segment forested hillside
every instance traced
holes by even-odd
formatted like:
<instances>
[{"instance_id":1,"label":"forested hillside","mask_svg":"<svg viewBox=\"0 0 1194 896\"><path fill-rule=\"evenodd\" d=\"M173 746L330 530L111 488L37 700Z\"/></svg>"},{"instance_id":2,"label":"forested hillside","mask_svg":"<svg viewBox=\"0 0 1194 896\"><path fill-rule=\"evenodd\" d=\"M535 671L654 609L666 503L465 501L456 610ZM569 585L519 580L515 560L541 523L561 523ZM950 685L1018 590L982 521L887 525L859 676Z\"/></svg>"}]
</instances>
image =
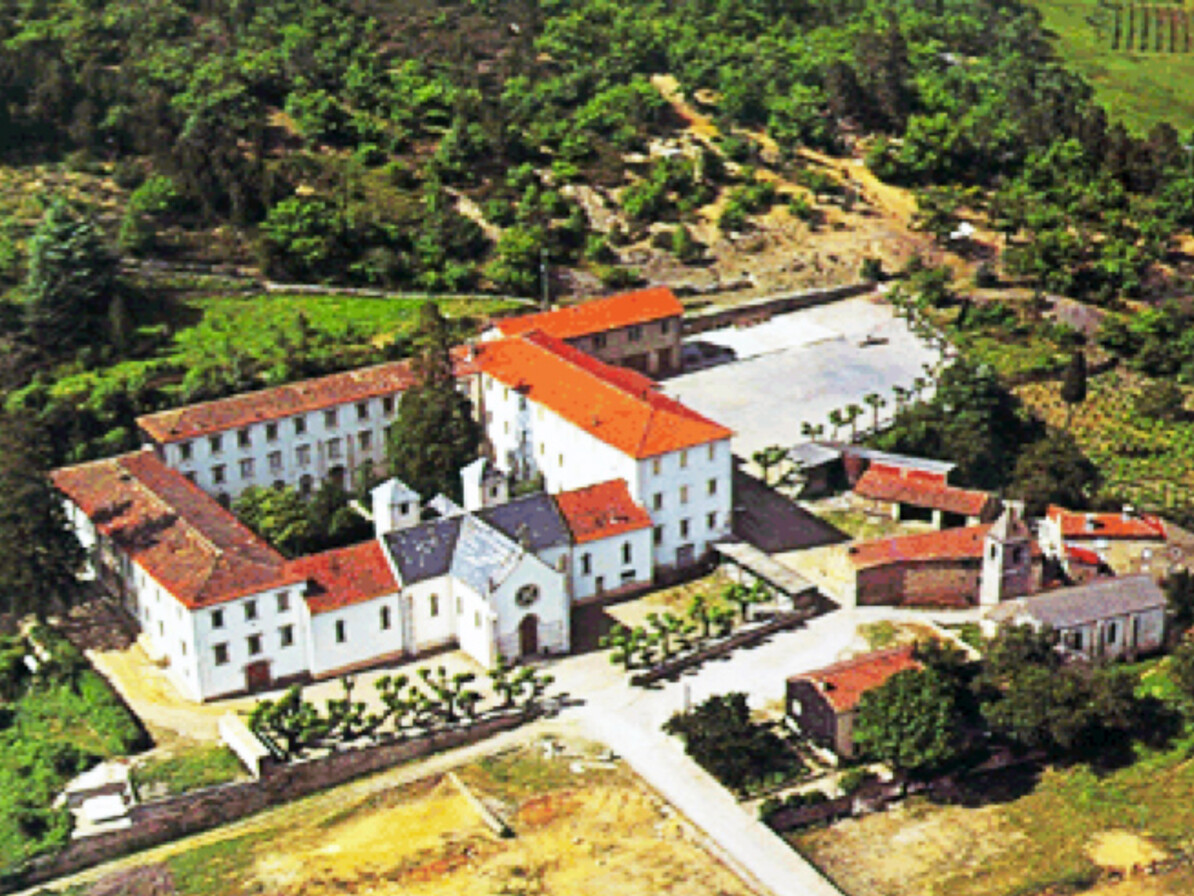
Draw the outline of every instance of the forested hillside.
<instances>
[{"instance_id":1,"label":"forested hillside","mask_svg":"<svg viewBox=\"0 0 1194 896\"><path fill-rule=\"evenodd\" d=\"M1051 288L1105 295L1136 291L1174 224L1189 224L1193 194L1181 138L1165 126L1138 142L1091 103L1088 86L1049 60L1034 11L1002 0L752 2L745 0L621 3L593 0L444 3L323 2L4 2L0 17L0 148L11 163L60 158L114 165L115 180L129 192L117 231L123 252L148 255L196 248L186 233L225 224L245 235L219 248L254 247L268 271L280 277L455 290L480 287L534 295L542 251L557 265L591 268L614 286L631 275L611 273L616 251L655 222L675 224L675 251L697 257L680 229L729 185L727 224L740 231L776 198L758 187L751 164L728 172L722 161L761 162L736 130L766 131L779 150L766 164L793 166L800 146L841 154L857 148L880 177L907 185L978 185L988 192L964 201L988 207L997 228L1025 238L1009 256L1010 269L1047 280ZM687 96L704 98L722 137L683 152L646 155L652 141L676 135L684 126L648 78L661 72L674 76ZM10 279L20 259L4 251Z\"/></svg>"},{"instance_id":2,"label":"forested hillside","mask_svg":"<svg viewBox=\"0 0 1194 896\"><path fill-rule=\"evenodd\" d=\"M594 293L651 279L680 284L689 273L711 285L776 270L775 289L874 275L923 250L984 286L1012 287L1016 302L1047 290L1109 305L1179 294L1188 271L1180 234L1194 222L1194 180L1189 139L1165 124L1135 138L1092 103L1090 87L1052 58L1036 12L1014 0L679 0L619 4L605 0L474 0L469 2L73 0L0 0L0 290L0 381L9 405L35 412L52 433L61 459L95 456L133 445L134 414L403 353L403 323L323 317L323 310L246 296L233 312L224 289L149 273L136 262L225 262L278 280L537 297L548 270L552 295ZM989 353L996 359L1045 355L1044 367L1072 345L1039 328L1029 301L1017 329L999 308L961 312L953 335L973 341L980 322L1015 345ZM949 305L955 294L944 288L921 301ZM951 239L961 220L974 225L973 238Z\"/></svg>"}]
</instances>

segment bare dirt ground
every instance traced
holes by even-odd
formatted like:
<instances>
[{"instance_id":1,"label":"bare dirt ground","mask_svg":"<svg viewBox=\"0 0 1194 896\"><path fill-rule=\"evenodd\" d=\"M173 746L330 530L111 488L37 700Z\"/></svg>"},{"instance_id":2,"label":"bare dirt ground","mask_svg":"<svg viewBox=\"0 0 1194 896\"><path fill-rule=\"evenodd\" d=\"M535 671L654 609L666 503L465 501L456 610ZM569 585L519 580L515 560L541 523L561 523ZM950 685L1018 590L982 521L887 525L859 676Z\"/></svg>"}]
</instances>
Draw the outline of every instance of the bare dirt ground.
<instances>
[{"instance_id":1,"label":"bare dirt ground","mask_svg":"<svg viewBox=\"0 0 1194 896\"><path fill-rule=\"evenodd\" d=\"M463 794L440 773L405 783L385 784L394 771L259 815L231 831L216 831L158 849L71 892L99 896L117 892L161 896L195 893L214 894L410 894L414 896L586 896L590 894L706 896L747 896L752 891L704 849L690 825L621 764L604 761L597 747L577 741L562 743L563 751L548 757L541 742L526 738L518 745L457 769L467 786L510 825L516 836L504 839L493 833Z\"/></svg>"},{"instance_id":2,"label":"bare dirt ground","mask_svg":"<svg viewBox=\"0 0 1194 896\"><path fill-rule=\"evenodd\" d=\"M934 264L948 263L963 275L971 266L935 246L931 238L910 228L915 202L910 191L881 182L857 159L832 157L812 150L800 149L797 164L819 169L843 186L850 188L857 198L849 210L838 203L815 202L816 197L776 167L759 167L757 176L775 183L781 200L768 213L751 216L752 227L748 233L732 235L722 233L716 223L726 199L725 191L712 203L699 210L700 221L690 228L694 237L706 245L712 262L702 267L684 266L668 253L650 249L646 243L631 250L627 257L652 281L712 288L749 277L754 287L726 294L728 300L855 281L864 257L878 258L889 271L902 267L915 253ZM687 100L673 76L657 74L651 81L681 119L688 123L684 138L712 147L720 132L711 119ZM786 200L802 195L814 203L821 220L813 223L800 220L787 209ZM752 133L748 135L760 148L764 162L773 165L779 161L779 147L764 133Z\"/></svg>"}]
</instances>

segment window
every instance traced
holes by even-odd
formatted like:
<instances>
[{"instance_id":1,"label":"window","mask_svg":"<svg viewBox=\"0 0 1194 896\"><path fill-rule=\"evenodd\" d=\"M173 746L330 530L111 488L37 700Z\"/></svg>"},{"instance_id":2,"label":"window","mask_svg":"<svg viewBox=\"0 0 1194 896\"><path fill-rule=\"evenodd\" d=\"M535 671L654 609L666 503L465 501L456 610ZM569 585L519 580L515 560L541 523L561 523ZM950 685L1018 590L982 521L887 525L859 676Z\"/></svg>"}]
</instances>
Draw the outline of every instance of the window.
<instances>
[{"instance_id":1,"label":"window","mask_svg":"<svg viewBox=\"0 0 1194 896\"><path fill-rule=\"evenodd\" d=\"M660 331L662 334L666 334L670 332L671 326L671 320L665 319L660 322Z\"/></svg>"},{"instance_id":2,"label":"window","mask_svg":"<svg viewBox=\"0 0 1194 896\"><path fill-rule=\"evenodd\" d=\"M542 457L545 453L545 443L540 441L539 448L539 453Z\"/></svg>"},{"instance_id":3,"label":"window","mask_svg":"<svg viewBox=\"0 0 1194 896\"><path fill-rule=\"evenodd\" d=\"M653 528L653 543L658 546L658 545L662 544L663 538L663 525L658 525Z\"/></svg>"},{"instance_id":4,"label":"window","mask_svg":"<svg viewBox=\"0 0 1194 896\"><path fill-rule=\"evenodd\" d=\"M527 400L525 395L519 395L519 411L526 411L527 407Z\"/></svg>"},{"instance_id":5,"label":"window","mask_svg":"<svg viewBox=\"0 0 1194 896\"><path fill-rule=\"evenodd\" d=\"M681 538L686 538L689 534L690 523L688 519L682 519L679 523L679 533Z\"/></svg>"},{"instance_id":6,"label":"window","mask_svg":"<svg viewBox=\"0 0 1194 896\"><path fill-rule=\"evenodd\" d=\"M225 475L226 469L224 465L217 465L212 468L213 483L220 484L225 483Z\"/></svg>"},{"instance_id":7,"label":"window","mask_svg":"<svg viewBox=\"0 0 1194 896\"><path fill-rule=\"evenodd\" d=\"M277 594L277 609L279 613L287 612L290 608L289 593L284 591Z\"/></svg>"},{"instance_id":8,"label":"window","mask_svg":"<svg viewBox=\"0 0 1194 896\"><path fill-rule=\"evenodd\" d=\"M456 601L455 608L457 615L462 614L462 598L457 595Z\"/></svg>"},{"instance_id":9,"label":"window","mask_svg":"<svg viewBox=\"0 0 1194 896\"><path fill-rule=\"evenodd\" d=\"M642 334L642 329L641 325L633 325L628 330L628 341L640 341Z\"/></svg>"},{"instance_id":10,"label":"window","mask_svg":"<svg viewBox=\"0 0 1194 896\"><path fill-rule=\"evenodd\" d=\"M222 665L227 664L229 660L228 645L224 643L213 644L213 656L215 665Z\"/></svg>"},{"instance_id":11,"label":"window","mask_svg":"<svg viewBox=\"0 0 1194 896\"><path fill-rule=\"evenodd\" d=\"M368 431L363 431L358 434L358 442L359 446L362 451L369 451L372 446L372 432Z\"/></svg>"},{"instance_id":12,"label":"window","mask_svg":"<svg viewBox=\"0 0 1194 896\"><path fill-rule=\"evenodd\" d=\"M250 600L245 602L244 607L244 614L246 621L254 620L258 617L257 608L257 604L256 600Z\"/></svg>"},{"instance_id":13,"label":"window","mask_svg":"<svg viewBox=\"0 0 1194 896\"><path fill-rule=\"evenodd\" d=\"M717 480L714 478L708 480L707 489L707 493L710 495L715 495L717 492Z\"/></svg>"},{"instance_id":14,"label":"window","mask_svg":"<svg viewBox=\"0 0 1194 896\"><path fill-rule=\"evenodd\" d=\"M267 441L272 442L277 440L278 436L278 424L275 422L271 423L267 423L265 430Z\"/></svg>"},{"instance_id":15,"label":"window","mask_svg":"<svg viewBox=\"0 0 1194 896\"><path fill-rule=\"evenodd\" d=\"M192 456L192 444L189 442L183 442L179 444L180 457L182 461L189 461Z\"/></svg>"},{"instance_id":16,"label":"window","mask_svg":"<svg viewBox=\"0 0 1194 896\"><path fill-rule=\"evenodd\" d=\"M337 438L328 440L327 445L327 451L329 459L339 459L341 456L341 440Z\"/></svg>"},{"instance_id":17,"label":"window","mask_svg":"<svg viewBox=\"0 0 1194 896\"><path fill-rule=\"evenodd\" d=\"M1109 644L1113 644L1117 642L1118 628L1117 623L1111 622L1106 625L1105 633L1106 631L1106 642Z\"/></svg>"},{"instance_id":18,"label":"window","mask_svg":"<svg viewBox=\"0 0 1194 896\"><path fill-rule=\"evenodd\" d=\"M716 454L716 446L713 442L708 445L708 458L710 461L715 460Z\"/></svg>"},{"instance_id":19,"label":"window","mask_svg":"<svg viewBox=\"0 0 1194 896\"><path fill-rule=\"evenodd\" d=\"M564 456L561 452L558 456L558 464L561 468L564 464Z\"/></svg>"},{"instance_id":20,"label":"window","mask_svg":"<svg viewBox=\"0 0 1194 896\"><path fill-rule=\"evenodd\" d=\"M595 589L598 594L604 593L604 576L597 576L595 580Z\"/></svg>"},{"instance_id":21,"label":"window","mask_svg":"<svg viewBox=\"0 0 1194 896\"><path fill-rule=\"evenodd\" d=\"M238 446L242 448L247 448L251 446L251 432L247 427L238 431L237 437L238 441Z\"/></svg>"},{"instance_id":22,"label":"window","mask_svg":"<svg viewBox=\"0 0 1194 896\"><path fill-rule=\"evenodd\" d=\"M307 428L306 425L306 421L305 417L298 417L294 419L294 430L296 435L301 435L305 434Z\"/></svg>"},{"instance_id":23,"label":"window","mask_svg":"<svg viewBox=\"0 0 1194 896\"><path fill-rule=\"evenodd\" d=\"M474 618L474 623L476 628L480 628L481 624L481 615L479 611L475 611Z\"/></svg>"},{"instance_id":24,"label":"window","mask_svg":"<svg viewBox=\"0 0 1194 896\"><path fill-rule=\"evenodd\" d=\"M689 485L681 485L679 493L679 499L681 504L685 504L688 503L689 497Z\"/></svg>"},{"instance_id":25,"label":"window","mask_svg":"<svg viewBox=\"0 0 1194 896\"><path fill-rule=\"evenodd\" d=\"M707 516L707 525L710 530L713 530L717 528L717 516L715 512L710 512Z\"/></svg>"},{"instance_id":26,"label":"window","mask_svg":"<svg viewBox=\"0 0 1194 896\"><path fill-rule=\"evenodd\" d=\"M193 471L187 471L184 475L190 482L195 483L197 479L197 474Z\"/></svg>"},{"instance_id":27,"label":"window","mask_svg":"<svg viewBox=\"0 0 1194 896\"><path fill-rule=\"evenodd\" d=\"M635 580L636 574L634 570L625 570L621 575L621 580L622 584L627 584L632 582Z\"/></svg>"},{"instance_id":28,"label":"window","mask_svg":"<svg viewBox=\"0 0 1194 896\"><path fill-rule=\"evenodd\" d=\"M388 414L392 413L395 405L393 396L385 396L382 400L383 413Z\"/></svg>"},{"instance_id":29,"label":"window","mask_svg":"<svg viewBox=\"0 0 1194 896\"><path fill-rule=\"evenodd\" d=\"M219 454L222 450L222 436L219 435L209 436L209 449L211 454Z\"/></svg>"},{"instance_id":30,"label":"window","mask_svg":"<svg viewBox=\"0 0 1194 896\"><path fill-rule=\"evenodd\" d=\"M1062 637L1063 645L1067 648L1074 650L1082 650L1082 634L1081 630L1065 631Z\"/></svg>"},{"instance_id":31,"label":"window","mask_svg":"<svg viewBox=\"0 0 1194 896\"><path fill-rule=\"evenodd\" d=\"M337 410L333 409L334 410L328 410L324 412L324 422L326 428L336 428L338 424L338 415Z\"/></svg>"},{"instance_id":32,"label":"window","mask_svg":"<svg viewBox=\"0 0 1194 896\"><path fill-rule=\"evenodd\" d=\"M224 614L222 609L216 609L211 611L211 627L214 629L221 629L224 625Z\"/></svg>"},{"instance_id":33,"label":"window","mask_svg":"<svg viewBox=\"0 0 1194 896\"><path fill-rule=\"evenodd\" d=\"M283 625L279 630L280 646L284 648L287 647L292 646L294 642L293 629L293 625Z\"/></svg>"},{"instance_id":34,"label":"window","mask_svg":"<svg viewBox=\"0 0 1194 896\"><path fill-rule=\"evenodd\" d=\"M586 552L581 557L581 568L582 574L587 575L591 574L592 570L592 558L591 554Z\"/></svg>"},{"instance_id":35,"label":"window","mask_svg":"<svg viewBox=\"0 0 1194 896\"><path fill-rule=\"evenodd\" d=\"M346 625L344 620L337 620L335 623L335 642L341 644L346 642Z\"/></svg>"},{"instance_id":36,"label":"window","mask_svg":"<svg viewBox=\"0 0 1194 896\"><path fill-rule=\"evenodd\" d=\"M625 542L622 547L622 559L623 563L628 564L632 562L632 546L630 542Z\"/></svg>"},{"instance_id":37,"label":"window","mask_svg":"<svg viewBox=\"0 0 1194 896\"><path fill-rule=\"evenodd\" d=\"M595 349L603 349L606 345L606 334L601 333L592 335L592 344Z\"/></svg>"},{"instance_id":38,"label":"window","mask_svg":"<svg viewBox=\"0 0 1194 896\"><path fill-rule=\"evenodd\" d=\"M247 651L250 656L261 653L262 648L261 643L261 636L258 634L248 635L246 639Z\"/></svg>"},{"instance_id":39,"label":"window","mask_svg":"<svg viewBox=\"0 0 1194 896\"><path fill-rule=\"evenodd\" d=\"M269 469L271 473L276 473L282 471L282 453L279 451L274 451L269 453L268 460Z\"/></svg>"},{"instance_id":40,"label":"window","mask_svg":"<svg viewBox=\"0 0 1194 896\"><path fill-rule=\"evenodd\" d=\"M661 459L657 457L652 459L652 475L659 475L661 471Z\"/></svg>"},{"instance_id":41,"label":"window","mask_svg":"<svg viewBox=\"0 0 1194 896\"><path fill-rule=\"evenodd\" d=\"M299 466L309 466L311 457L310 446L305 445L297 446L296 453L296 459Z\"/></svg>"},{"instance_id":42,"label":"window","mask_svg":"<svg viewBox=\"0 0 1194 896\"><path fill-rule=\"evenodd\" d=\"M187 654L187 646L184 641L180 641L179 643L181 655L186 656Z\"/></svg>"},{"instance_id":43,"label":"window","mask_svg":"<svg viewBox=\"0 0 1194 896\"><path fill-rule=\"evenodd\" d=\"M431 594L429 597L429 615L436 618L439 614L439 598L437 594Z\"/></svg>"},{"instance_id":44,"label":"window","mask_svg":"<svg viewBox=\"0 0 1194 896\"><path fill-rule=\"evenodd\" d=\"M356 405L357 416L359 421L367 420L369 416L368 402L358 402Z\"/></svg>"},{"instance_id":45,"label":"window","mask_svg":"<svg viewBox=\"0 0 1194 896\"><path fill-rule=\"evenodd\" d=\"M663 497L662 493L655 493L653 496L653 509L657 511L661 510L663 506Z\"/></svg>"},{"instance_id":46,"label":"window","mask_svg":"<svg viewBox=\"0 0 1194 896\"><path fill-rule=\"evenodd\" d=\"M380 628L383 630L389 630L391 626L391 614L390 607L386 606L382 606L380 609Z\"/></svg>"},{"instance_id":47,"label":"window","mask_svg":"<svg viewBox=\"0 0 1194 896\"><path fill-rule=\"evenodd\" d=\"M299 481L299 491L302 496L309 496L313 489L314 480L310 474L304 474Z\"/></svg>"},{"instance_id":48,"label":"window","mask_svg":"<svg viewBox=\"0 0 1194 896\"><path fill-rule=\"evenodd\" d=\"M239 464L240 475L242 479L252 478L254 473L254 461L251 457L247 459L242 459Z\"/></svg>"},{"instance_id":49,"label":"window","mask_svg":"<svg viewBox=\"0 0 1194 896\"><path fill-rule=\"evenodd\" d=\"M526 584L517 589L515 596L515 602L517 606L525 608L534 604L538 599L540 595L540 590L538 586L534 584Z\"/></svg>"},{"instance_id":50,"label":"window","mask_svg":"<svg viewBox=\"0 0 1194 896\"><path fill-rule=\"evenodd\" d=\"M688 449L683 449L680 453L679 465L681 469L687 468L688 464Z\"/></svg>"}]
</instances>

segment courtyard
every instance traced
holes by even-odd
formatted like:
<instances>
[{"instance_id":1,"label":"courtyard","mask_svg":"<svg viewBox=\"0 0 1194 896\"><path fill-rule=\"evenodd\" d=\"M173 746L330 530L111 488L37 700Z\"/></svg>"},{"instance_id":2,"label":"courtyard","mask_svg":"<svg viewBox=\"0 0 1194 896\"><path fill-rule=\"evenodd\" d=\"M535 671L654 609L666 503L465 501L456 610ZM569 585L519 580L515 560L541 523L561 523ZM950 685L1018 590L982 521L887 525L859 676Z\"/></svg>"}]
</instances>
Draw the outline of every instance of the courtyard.
<instances>
[{"instance_id":1,"label":"courtyard","mask_svg":"<svg viewBox=\"0 0 1194 896\"><path fill-rule=\"evenodd\" d=\"M770 445L791 445L808 439L801 432L801 423L825 424L829 413L855 402L867 412L858 421L869 426L872 416L862 398L876 392L889 401L879 419L889 418L893 407L892 387L910 388L917 377L923 376L923 365L941 361L940 352L922 341L877 293L774 316L771 320L744 328L729 328L702 333L686 341L711 344L735 359L665 381L665 393L735 431L733 450L743 459Z\"/></svg>"}]
</instances>

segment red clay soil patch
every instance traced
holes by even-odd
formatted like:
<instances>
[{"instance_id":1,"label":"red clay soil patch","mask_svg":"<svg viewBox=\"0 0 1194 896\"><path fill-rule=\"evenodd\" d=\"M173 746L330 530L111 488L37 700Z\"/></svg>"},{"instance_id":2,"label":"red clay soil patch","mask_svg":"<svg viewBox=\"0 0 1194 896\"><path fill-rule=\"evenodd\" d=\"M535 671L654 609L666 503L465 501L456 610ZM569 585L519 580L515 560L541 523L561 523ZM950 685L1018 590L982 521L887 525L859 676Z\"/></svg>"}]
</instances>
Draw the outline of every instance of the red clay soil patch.
<instances>
[{"instance_id":1,"label":"red clay soil patch","mask_svg":"<svg viewBox=\"0 0 1194 896\"><path fill-rule=\"evenodd\" d=\"M550 793L535 797L525 802L520 806L516 815L515 827L523 826L540 827L572 814L577 810L579 804L570 791L560 793Z\"/></svg>"}]
</instances>

